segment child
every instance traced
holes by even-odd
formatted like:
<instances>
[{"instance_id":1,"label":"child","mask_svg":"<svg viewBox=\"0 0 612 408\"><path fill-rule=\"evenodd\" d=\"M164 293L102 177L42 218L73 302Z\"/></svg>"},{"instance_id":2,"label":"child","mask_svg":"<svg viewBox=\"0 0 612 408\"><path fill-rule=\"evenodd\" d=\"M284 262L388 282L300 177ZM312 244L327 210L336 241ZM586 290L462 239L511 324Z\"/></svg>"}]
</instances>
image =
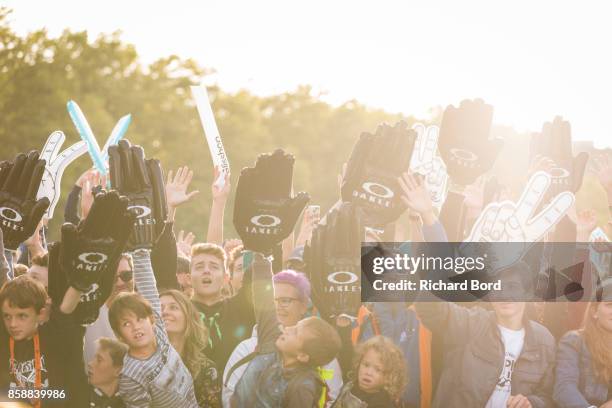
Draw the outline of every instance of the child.
<instances>
[{"instance_id":1,"label":"child","mask_svg":"<svg viewBox=\"0 0 612 408\"><path fill-rule=\"evenodd\" d=\"M4 322L0 335L0 361L7 362L6 369L0 370L0 386L4 395L8 395L9 399L18 400L27 395L23 391L36 389L65 390L63 397L58 394L56 399L32 400L35 407L46 406L61 406L70 398L75 398L70 394L71 384L67 383L70 355L74 351L64 345L79 335L78 331L68 318L57 307L53 307L50 321L41 326L44 316L44 308L47 302L47 295L43 284L27 275L23 275L5 283L0 291L0 305Z\"/></svg>"},{"instance_id":2,"label":"child","mask_svg":"<svg viewBox=\"0 0 612 408\"><path fill-rule=\"evenodd\" d=\"M260 254L254 254L254 260L248 268L253 278L253 297L258 330L258 339L257 350L237 385L231 401L231 407L252 407L271 406L312 408L317 405L321 397L324 384L319 375L317 367L328 364L337 354L341 345L340 339L335 329L321 318L311 317L300 320L296 325L284 328L281 334L274 307L271 264Z\"/></svg>"},{"instance_id":3,"label":"child","mask_svg":"<svg viewBox=\"0 0 612 408\"><path fill-rule=\"evenodd\" d=\"M397 407L397 404L406 384L406 365L400 349L389 339L383 336L375 336L357 347L354 366L354 373L357 377L355 382L348 382L343 388L339 396L332 407L337 408L360 406L365 406L369 408L378 408Z\"/></svg>"},{"instance_id":4,"label":"child","mask_svg":"<svg viewBox=\"0 0 612 408\"><path fill-rule=\"evenodd\" d=\"M119 385L119 392L127 407L182 407L197 408L192 378L178 353L170 344L161 315L161 306L148 250L140 249L133 252L134 270L134 277L138 293L120 293L112 303L109 310L109 320L116 337L128 345L128 354L125 358Z\"/></svg>"},{"instance_id":5,"label":"child","mask_svg":"<svg viewBox=\"0 0 612 408\"><path fill-rule=\"evenodd\" d=\"M197 309L203 322L209 330L209 349L207 353L219 368L224 367L231 353L238 344L250 335L254 323L253 306L250 297L250 278L245 274L241 289L236 291L232 297L224 297L223 290L225 286L226 267L227 259L225 251L219 245L208 243L201 243L193 246L191 252L191 281L194 293L192 299L193 304Z\"/></svg>"},{"instance_id":6,"label":"child","mask_svg":"<svg viewBox=\"0 0 612 408\"><path fill-rule=\"evenodd\" d=\"M90 386L90 395L89 404L90 408L124 408L123 402L118 394L119 383L119 379L123 364L124 357L127 352L127 346L117 340L105 337L100 337L95 342L96 348L94 356L88 363L88 378Z\"/></svg>"}]
</instances>

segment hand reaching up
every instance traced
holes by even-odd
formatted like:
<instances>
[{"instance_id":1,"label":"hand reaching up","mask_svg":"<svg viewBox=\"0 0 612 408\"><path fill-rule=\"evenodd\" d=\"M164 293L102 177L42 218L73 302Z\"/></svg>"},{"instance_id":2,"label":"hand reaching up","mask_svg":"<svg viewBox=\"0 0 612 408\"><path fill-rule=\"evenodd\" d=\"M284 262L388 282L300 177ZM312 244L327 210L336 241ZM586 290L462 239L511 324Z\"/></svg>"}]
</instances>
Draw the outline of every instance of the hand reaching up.
<instances>
[{"instance_id":1,"label":"hand reaching up","mask_svg":"<svg viewBox=\"0 0 612 408\"><path fill-rule=\"evenodd\" d=\"M175 209L179 206L189 201L199 193L198 189L188 193L186 193L193 178L194 173L186 166L178 168L175 175L172 170L169 171L165 188L168 207L171 209Z\"/></svg>"}]
</instances>

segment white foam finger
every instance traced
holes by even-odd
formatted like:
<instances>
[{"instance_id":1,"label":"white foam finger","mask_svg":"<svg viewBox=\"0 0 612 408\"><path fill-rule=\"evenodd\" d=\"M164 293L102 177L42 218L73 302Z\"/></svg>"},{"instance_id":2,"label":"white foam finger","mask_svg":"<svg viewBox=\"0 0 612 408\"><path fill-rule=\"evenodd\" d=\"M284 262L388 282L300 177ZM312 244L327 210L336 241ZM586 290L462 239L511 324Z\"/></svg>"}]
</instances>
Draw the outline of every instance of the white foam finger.
<instances>
[{"instance_id":1,"label":"white foam finger","mask_svg":"<svg viewBox=\"0 0 612 408\"><path fill-rule=\"evenodd\" d=\"M65 136L63 132L59 131L55 131L50 134L44 146L40 155L40 159L45 159L48 165L55 159L59 152L65 140Z\"/></svg>"},{"instance_id":2,"label":"white foam finger","mask_svg":"<svg viewBox=\"0 0 612 408\"><path fill-rule=\"evenodd\" d=\"M563 192L555 197L551 203L537 215L530 220L525 229L526 237L534 241L541 239L544 235L554 228L554 227L562 218L566 214L573 204L575 200L574 194L569 192Z\"/></svg>"},{"instance_id":3,"label":"white foam finger","mask_svg":"<svg viewBox=\"0 0 612 408\"><path fill-rule=\"evenodd\" d=\"M550 175L542 171L539 171L532 176L528 182L526 187L517 203L516 210L514 217L522 224L526 224L534 212L544 196L551 183L551 179Z\"/></svg>"}]
</instances>

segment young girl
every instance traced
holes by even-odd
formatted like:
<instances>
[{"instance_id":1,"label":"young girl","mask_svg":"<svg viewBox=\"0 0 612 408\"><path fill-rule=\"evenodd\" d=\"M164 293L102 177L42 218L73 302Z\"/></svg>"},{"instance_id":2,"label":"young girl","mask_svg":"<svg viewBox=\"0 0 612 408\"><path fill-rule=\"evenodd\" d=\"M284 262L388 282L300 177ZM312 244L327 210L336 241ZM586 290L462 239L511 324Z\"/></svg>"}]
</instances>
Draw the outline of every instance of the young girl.
<instances>
[{"instance_id":1,"label":"young girl","mask_svg":"<svg viewBox=\"0 0 612 408\"><path fill-rule=\"evenodd\" d=\"M359 407L376 408L399 407L398 401L407 383L406 367L401 350L389 339L383 336L376 336L357 346L353 369L354 381L346 383L332 408L346 408Z\"/></svg>"},{"instance_id":2,"label":"young girl","mask_svg":"<svg viewBox=\"0 0 612 408\"><path fill-rule=\"evenodd\" d=\"M192 376L194 380L195 396L200 407L220 407L220 380L214 362L205 355L204 350L208 343L208 331L201 322L197 311L189 299L181 292L177 290L169 290L161 293L160 297L162 316L171 344L177 350Z\"/></svg>"}]
</instances>

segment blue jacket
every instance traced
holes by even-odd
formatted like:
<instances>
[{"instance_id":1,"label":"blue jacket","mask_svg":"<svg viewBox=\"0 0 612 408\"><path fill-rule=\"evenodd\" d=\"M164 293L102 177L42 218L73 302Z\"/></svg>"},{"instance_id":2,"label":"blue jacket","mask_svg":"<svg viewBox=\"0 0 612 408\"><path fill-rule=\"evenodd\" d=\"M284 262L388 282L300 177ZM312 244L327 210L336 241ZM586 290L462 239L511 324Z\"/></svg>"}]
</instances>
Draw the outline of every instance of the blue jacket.
<instances>
[{"instance_id":1,"label":"blue jacket","mask_svg":"<svg viewBox=\"0 0 612 408\"><path fill-rule=\"evenodd\" d=\"M591 356L581 333L577 331L570 331L563 336L559 342L557 353L556 377L553 397L559 408L585 408L593 405L598 407L608 400L608 386L597 381L593 369Z\"/></svg>"}]
</instances>

